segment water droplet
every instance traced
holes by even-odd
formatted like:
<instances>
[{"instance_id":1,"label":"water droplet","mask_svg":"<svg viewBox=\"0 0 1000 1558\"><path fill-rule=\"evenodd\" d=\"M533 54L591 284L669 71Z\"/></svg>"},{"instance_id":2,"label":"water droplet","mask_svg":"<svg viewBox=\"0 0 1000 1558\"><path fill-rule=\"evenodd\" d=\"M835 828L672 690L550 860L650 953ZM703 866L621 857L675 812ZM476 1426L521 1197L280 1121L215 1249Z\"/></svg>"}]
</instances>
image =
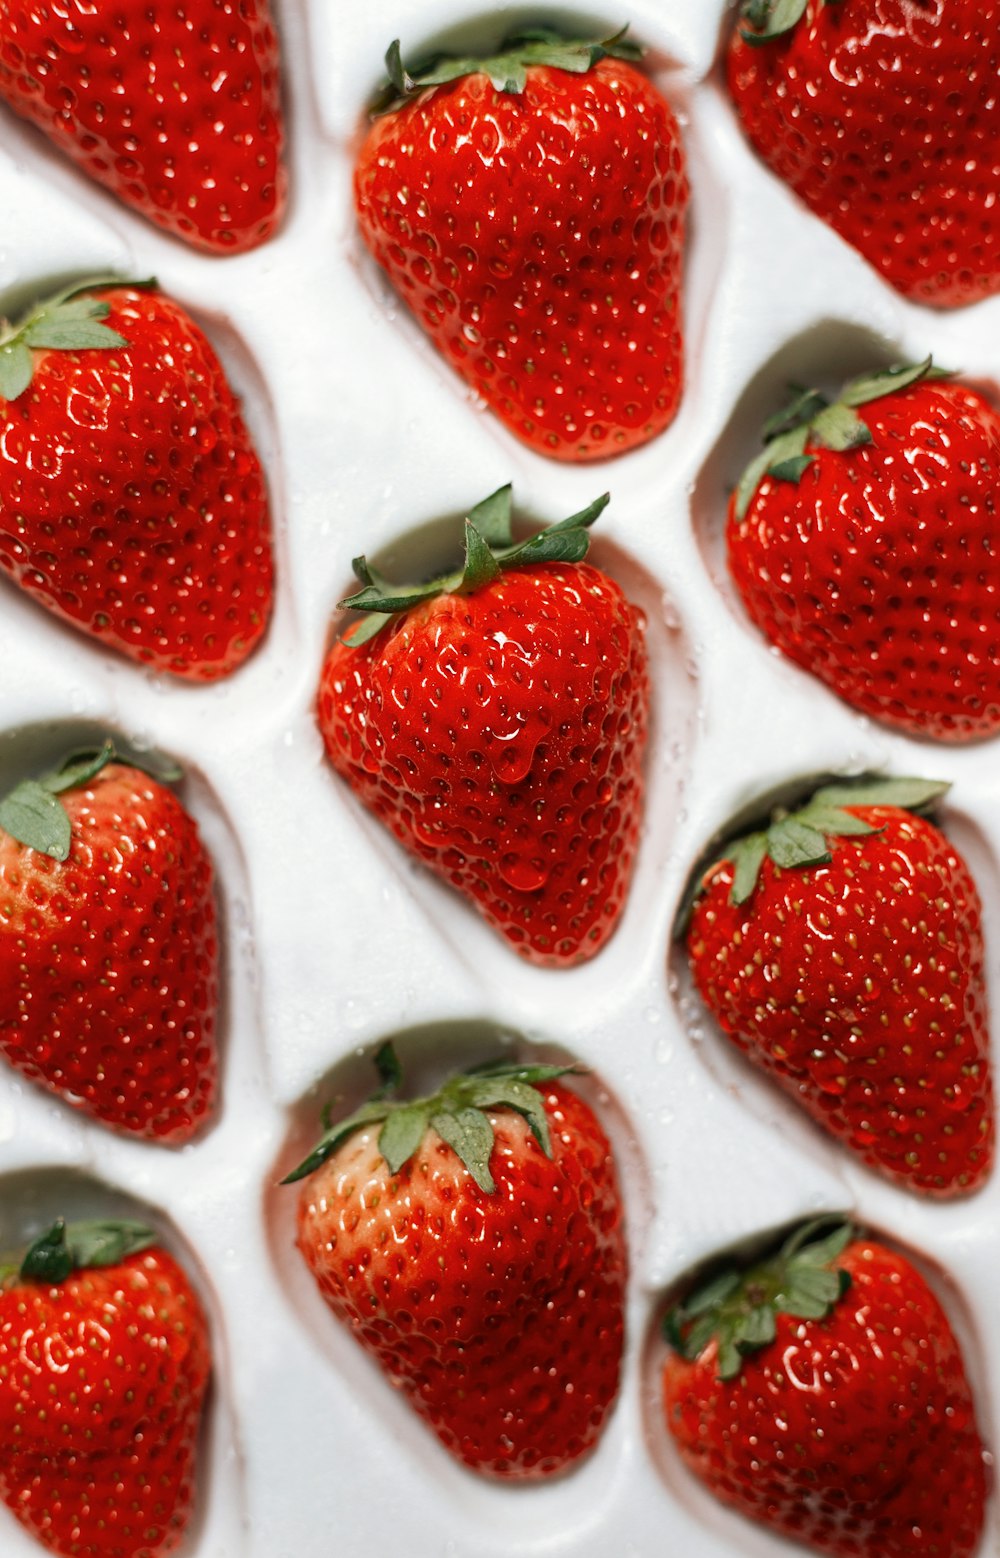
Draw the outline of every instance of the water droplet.
<instances>
[{"instance_id":1,"label":"water droplet","mask_svg":"<svg viewBox=\"0 0 1000 1558\"><path fill-rule=\"evenodd\" d=\"M517 891L528 892L536 891L545 885L550 873L549 867L542 861L523 858L513 853L509 853L501 857L499 864L500 873L505 881Z\"/></svg>"},{"instance_id":2,"label":"water droplet","mask_svg":"<svg viewBox=\"0 0 1000 1558\"><path fill-rule=\"evenodd\" d=\"M530 769L535 748L529 743L513 743L502 750L493 760L492 766L498 778L509 784L519 783L526 777Z\"/></svg>"}]
</instances>

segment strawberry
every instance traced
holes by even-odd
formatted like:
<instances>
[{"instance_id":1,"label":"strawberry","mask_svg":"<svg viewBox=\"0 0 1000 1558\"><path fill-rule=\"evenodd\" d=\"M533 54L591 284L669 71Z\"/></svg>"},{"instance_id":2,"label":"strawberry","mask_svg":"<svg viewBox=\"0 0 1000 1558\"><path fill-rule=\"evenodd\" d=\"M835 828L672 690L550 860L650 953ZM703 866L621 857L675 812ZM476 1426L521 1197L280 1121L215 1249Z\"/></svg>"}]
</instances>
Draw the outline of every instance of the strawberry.
<instances>
[{"instance_id":1,"label":"strawberry","mask_svg":"<svg viewBox=\"0 0 1000 1558\"><path fill-rule=\"evenodd\" d=\"M744 0L728 52L728 85L746 135L765 162L818 216L861 253L903 296L942 308L967 304L1000 290L1000 183L1000 103L995 88L1000 61L1000 14L994 1L950 0L948 4L916 0Z\"/></svg>"},{"instance_id":2,"label":"strawberry","mask_svg":"<svg viewBox=\"0 0 1000 1558\"><path fill-rule=\"evenodd\" d=\"M961 1352L944 1311L919 1272L899 1253L842 1225L833 1229L813 1222L791 1235L776 1255L740 1271L729 1265L667 1317L666 1333L676 1349L664 1368L663 1397L668 1428L687 1466L723 1502L783 1535L835 1558L972 1558L979 1549L985 1498L984 1456Z\"/></svg>"},{"instance_id":3,"label":"strawberry","mask_svg":"<svg viewBox=\"0 0 1000 1558\"><path fill-rule=\"evenodd\" d=\"M909 1189L944 1198L979 1188L991 1171L994 1149L993 1098L980 900L965 863L953 845L920 813L949 786L910 778L827 785L791 815L778 813L770 826L726 846L701 878L686 937L691 969L701 997L737 1047L863 1161Z\"/></svg>"},{"instance_id":4,"label":"strawberry","mask_svg":"<svg viewBox=\"0 0 1000 1558\"><path fill-rule=\"evenodd\" d=\"M465 568L423 586L393 587L357 558L354 569L366 587L342 604L369 614L329 651L322 673L317 714L332 765L404 846L466 897L524 958L561 968L596 954L611 934L623 907L638 841L643 785L641 766L648 719L648 681L642 617L610 578L584 562L588 530L608 498L517 546L511 543L511 488L505 487L472 509L466 523Z\"/></svg>"},{"instance_id":5,"label":"strawberry","mask_svg":"<svg viewBox=\"0 0 1000 1558\"><path fill-rule=\"evenodd\" d=\"M48 1550L68 1558L162 1558L176 1550L191 1515L197 1437L210 1367L208 1327L201 1305L180 1265L156 1245L154 1231L137 1224L95 1222L55 1225L33 1244L20 1264L0 1270L0 1495L19 1521Z\"/></svg>"},{"instance_id":6,"label":"strawberry","mask_svg":"<svg viewBox=\"0 0 1000 1558\"><path fill-rule=\"evenodd\" d=\"M217 1063L215 1036L218 995L218 945L212 867L194 823L164 783L117 760L110 741L99 752L79 755L48 776L20 783L0 804L0 1052L18 1072L118 1131L164 1142L184 1142L206 1123L215 1102Z\"/></svg>"},{"instance_id":7,"label":"strawberry","mask_svg":"<svg viewBox=\"0 0 1000 1558\"><path fill-rule=\"evenodd\" d=\"M88 0L88 4L40 5L33 0L0 0L0 97L43 132L87 174L140 214L198 249L221 255L249 250L270 237L282 219L286 190L277 39L267 0L243 0L199 6L195 15L178 0L151 8L146 0Z\"/></svg>"},{"instance_id":8,"label":"strawberry","mask_svg":"<svg viewBox=\"0 0 1000 1558\"><path fill-rule=\"evenodd\" d=\"M620 35L600 43L573 42L539 29L508 41L493 58L446 59L412 75L401 64L398 43L387 54L391 101L367 134L355 170L355 203L363 239L440 352L513 434L544 455L582 462L622 453L658 435L675 417L682 389L681 270L688 191L685 158L676 121L666 101L631 63L641 52Z\"/></svg>"},{"instance_id":9,"label":"strawberry","mask_svg":"<svg viewBox=\"0 0 1000 1558\"><path fill-rule=\"evenodd\" d=\"M137 661L187 678L208 681L228 674L244 661L264 633L272 604L273 574L268 506L263 475L237 402L209 343L179 305L152 289L96 283L76 286L39 305L0 338L0 568L57 615Z\"/></svg>"},{"instance_id":10,"label":"strawberry","mask_svg":"<svg viewBox=\"0 0 1000 1558\"><path fill-rule=\"evenodd\" d=\"M953 742L986 736L1000 731L1000 628L997 624L1000 570L994 543L997 473L1000 468L1000 415L982 396L962 385L942 381L928 360L853 381L833 403L808 390L766 425L766 450L752 463L731 501L727 540L730 567L749 614L770 641L860 711L917 735Z\"/></svg>"},{"instance_id":11,"label":"strawberry","mask_svg":"<svg viewBox=\"0 0 1000 1558\"><path fill-rule=\"evenodd\" d=\"M501 1479L536 1480L564 1471L595 1445L617 1392L623 1344L623 1306L627 1267L622 1211L611 1149L591 1108L558 1080L566 1067L502 1064L453 1077L432 1096L405 1103L389 1100L400 1074L389 1044L375 1057L384 1085L365 1106L327 1130L318 1146L285 1182L306 1178L299 1204L298 1245L330 1307L453 1455L480 1473Z\"/></svg>"}]
</instances>

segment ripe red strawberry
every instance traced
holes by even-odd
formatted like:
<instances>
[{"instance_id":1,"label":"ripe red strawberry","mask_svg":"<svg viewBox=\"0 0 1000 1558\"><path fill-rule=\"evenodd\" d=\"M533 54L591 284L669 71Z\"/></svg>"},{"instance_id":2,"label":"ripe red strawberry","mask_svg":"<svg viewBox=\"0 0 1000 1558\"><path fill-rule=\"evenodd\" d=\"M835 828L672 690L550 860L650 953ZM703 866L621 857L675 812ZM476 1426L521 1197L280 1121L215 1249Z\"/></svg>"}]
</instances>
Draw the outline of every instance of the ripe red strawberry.
<instances>
[{"instance_id":1,"label":"ripe red strawberry","mask_svg":"<svg viewBox=\"0 0 1000 1558\"><path fill-rule=\"evenodd\" d=\"M208 1327L202 1308L183 1270L165 1250L156 1248L153 1230L131 1223L58 1223L32 1246L20 1265L0 1271L0 1496L21 1523L45 1548L66 1558L163 1558L177 1549L192 1512L197 1437L210 1367Z\"/></svg>"},{"instance_id":2,"label":"ripe red strawberry","mask_svg":"<svg viewBox=\"0 0 1000 1558\"><path fill-rule=\"evenodd\" d=\"M688 1467L724 1502L794 1541L839 1558L916 1558L974 1558L984 1522L984 1458L961 1352L941 1306L917 1270L904 1257L873 1240L811 1224L792 1236L777 1255L744 1271L728 1268L668 1317L666 1332L678 1350L665 1365L663 1388L667 1424Z\"/></svg>"},{"instance_id":3,"label":"ripe red strawberry","mask_svg":"<svg viewBox=\"0 0 1000 1558\"><path fill-rule=\"evenodd\" d=\"M543 30L510 41L491 59L447 59L410 76L394 43L386 59L395 98L375 121L357 159L355 199L362 236L439 351L514 434L545 455L578 462L620 454L662 432L676 414L682 387L681 273L688 188L684 153L674 115L649 80L628 62L641 54L620 35L600 43L571 42Z\"/></svg>"},{"instance_id":4,"label":"ripe red strawberry","mask_svg":"<svg viewBox=\"0 0 1000 1558\"><path fill-rule=\"evenodd\" d=\"M994 1L950 0L947 4L916 0L744 0L728 54L729 88L748 138L771 169L906 297L941 307L971 303L1000 289L1000 100L995 89L1000 60L1000 11Z\"/></svg>"},{"instance_id":5,"label":"ripe red strawberry","mask_svg":"<svg viewBox=\"0 0 1000 1558\"><path fill-rule=\"evenodd\" d=\"M96 283L70 289L42 304L0 338L0 567L44 606L140 663L192 679L211 680L231 673L249 655L266 628L274 593L270 525L264 477L236 400L209 343L179 305L153 290Z\"/></svg>"},{"instance_id":6,"label":"ripe red strawberry","mask_svg":"<svg viewBox=\"0 0 1000 1558\"><path fill-rule=\"evenodd\" d=\"M979 1188L991 1170L994 1151L993 1097L980 899L957 849L919 812L949 787L929 781L898 779L825 786L804 807L725 848L703 877L686 936L692 973L704 1001L735 1044L816 1120L870 1165L908 1188L944 1198Z\"/></svg>"},{"instance_id":7,"label":"ripe red strawberry","mask_svg":"<svg viewBox=\"0 0 1000 1558\"><path fill-rule=\"evenodd\" d=\"M810 390L766 426L767 449L752 463L731 502L727 537L730 567L749 614L771 642L857 709L917 735L958 742L1000 731L1000 562L994 542L1000 449L1000 416L977 392L938 377L928 361L851 382L833 404Z\"/></svg>"},{"instance_id":8,"label":"ripe red strawberry","mask_svg":"<svg viewBox=\"0 0 1000 1558\"><path fill-rule=\"evenodd\" d=\"M327 1303L454 1456L488 1477L523 1480L545 1478L566 1469L595 1445L617 1393L623 1344L623 1308L627 1261L621 1206L611 1149L594 1114L581 1098L556 1080L565 1067L501 1065L453 1077L434 1096L402 1104L386 1100L399 1074L390 1045L377 1058L384 1086L367 1105L333 1127L288 1180L309 1177L300 1198L298 1243Z\"/></svg>"},{"instance_id":9,"label":"ripe red strawberry","mask_svg":"<svg viewBox=\"0 0 1000 1558\"><path fill-rule=\"evenodd\" d=\"M222 254L249 250L272 236L283 215L286 189L277 38L267 0L219 0L192 10L178 0L152 7L144 0L88 0L87 5L39 5L33 0L0 0L0 97L39 128L87 174L136 211L196 248Z\"/></svg>"},{"instance_id":10,"label":"ripe red strawberry","mask_svg":"<svg viewBox=\"0 0 1000 1558\"><path fill-rule=\"evenodd\" d=\"M212 867L194 823L165 784L115 760L110 742L100 752L69 760L62 769L37 781L24 781L0 803L0 1053L22 1074L117 1130L165 1142L184 1142L205 1124L215 1103L217 1065L215 1030L218 993L218 948Z\"/></svg>"},{"instance_id":11,"label":"ripe red strawberry","mask_svg":"<svg viewBox=\"0 0 1000 1558\"><path fill-rule=\"evenodd\" d=\"M354 566L366 587L344 604L373 614L328 652L319 689L319 719L330 761L363 801L407 849L468 898L520 953L533 962L565 967L595 954L611 934L623 907L638 841L643 785L641 766L648 720L648 681L642 617L608 576L581 561L588 548L587 528L604 508L607 498L516 547L510 543L510 490L507 486L473 509L466 524L465 570L416 588L395 587L374 576L362 557Z\"/></svg>"}]
</instances>

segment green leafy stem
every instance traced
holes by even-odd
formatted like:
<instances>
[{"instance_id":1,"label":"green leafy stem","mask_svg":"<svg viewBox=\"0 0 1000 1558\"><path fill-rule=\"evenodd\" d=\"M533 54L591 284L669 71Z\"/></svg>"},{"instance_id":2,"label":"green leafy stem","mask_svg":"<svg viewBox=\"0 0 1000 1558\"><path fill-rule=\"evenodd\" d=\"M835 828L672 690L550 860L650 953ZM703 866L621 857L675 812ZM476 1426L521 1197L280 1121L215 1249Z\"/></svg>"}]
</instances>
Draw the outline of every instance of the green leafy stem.
<instances>
[{"instance_id":1,"label":"green leafy stem","mask_svg":"<svg viewBox=\"0 0 1000 1558\"><path fill-rule=\"evenodd\" d=\"M494 1129L486 1111L506 1106L522 1114L546 1156L552 1156L548 1122L539 1085L570 1072L571 1066L492 1064L451 1077L435 1094L409 1101L395 1101L391 1096L401 1084L401 1071L392 1043L383 1044L375 1058L381 1086L364 1105L341 1121L329 1125L319 1143L281 1183L289 1184L311 1175L357 1130L382 1122L377 1145L391 1173L396 1174L418 1151L429 1128L453 1149L478 1186L489 1195L496 1189L489 1165L494 1143Z\"/></svg>"},{"instance_id":2,"label":"green leafy stem","mask_svg":"<svg viewBox=\"0 0 1000 1558\"><path fill-rule=\"evenodd\" d=\"M677 919L676 935L685 936L694 906L718 865L730 861L734 868L729 902L738 906L748 902L755 891L763 863L768 858L780 869L802 869L828 863L831 859L829 840L833 837L864 836L882 831L845 808L870 807L893 807L917 813L927 812L950 790L949 782L909 777L863 777L821 787L804 804L790 811L778 807L768 826L725 842L692 876Z\"/></svg>"},{"instance_id":3,"label":"green leafy stem","mask_svg":"<svg viewBox=\"0 0 1000 1558\"><path fill-rule=\"evenodd\" d=\"M0 828L20 843L61 862L69 858L72 842L71 820L59 798L63 793L86 785L119 756L113 742L108 738L100 748L72 754L56 769L39 778L23 780L0 801ZM183 776L180 768L169 760L150 754L139 760L131 757L126 760L162 782L175 782Z\"/></svg>"},{"instance_id":4,"label":"green leafy stem","mask_svg":"<svg viewBox=\"0 0 1000 1558\"><path fill-rule=\"evenodd\" d=\"M717 1375L724 1381L738 1376L746 1356L769 1345L776 1337L776 1316L783 1314L806 1320L823 1320L849 1289L850 1275L835 1263L856 1234L850 1223L827 1217L800 1226L782 1245L777 1254L745 1270L728 1267L668 1313L662 1326L667 1340L686 1361L695 1362L714 1339L717 1346Z\"/></svg>"},{"instance_id":5,"label":"green leafy stem","mask_svg":"<svg viewBox=\"0 0 1000 1558\"><path fill-rule=\"evenodd\" d=\"M398 586L383 578L362 555L353 560L353 571L364 588L338 603L341 608L367 613L344 637L344 642L356 648L379 633L392 616L446 593L476 591L499 577L506 569L556 562L579 563L589 550L589 530L611 499L605 493L580 512L546 528L520 543L512 541L512 489L508 483L475 506L465 519L465 554L462 568L421 585Z\"/></svg>"},{"instance_id":6,"label":"green leafy stem","mask_svg":"<svg viewBox=\"0 0 1000 1558\"><path fill-rule=\"evenodd\" d=\"M762 45L791 31L804 16L808 6L808 0L746 0L741 9L741 17L750 24L748 28L740 28L740 36L751 45ZM821 0L821 4L839 3L839 0Z\"/></svg>"},{"instance_id":7,"label":"green leafy stem","mask_svg":"<svg viewBox=\"0 0 1000 1558\"><path fill-rule=\"evenodd\" d=\"M627 27L610 37L597 41L568 39L547 28L527 29L509 37L495 54L480 56L439 56L410 70L404 66L398 39L389 46L385 59L389 84L374 107L377 114L394 111L425 89L477 73L486 74L497 91L518 94L524 91L528 68L544 66L578 74L586 73L605 56L628 61L641 60L643 52L640 46L626 39Z\"/></svg>"},{"instance_id":8,"label":"green leafy stem","mask_svg":"<svg viewBox=\"0 0 1000 1558\"><path fill-rule=\"evenodd\" d=\"M930 356L919 363L900 365L853 380L845 386L837 400L831 402L817 390L796 388L793 400L765 424L763 431L765 449L747 466L736 488L735 517L743 519L764 476L797 484L816 456L806 452L807 444L841 453L872 443L871 430L858 413L856 408L924 381L949 377L947 371L936 368Z\"/></svg>"},{"instance_id":9,"label":"green leafy stem","mask_svg":"<svg viewBox=\"0 0 1000 1558\"><path fill-rule=\"evenodd\" d=\"M129 346L127 340L102 322L110 312L109 303L91 294L98 289L124 285L147 288L156 285L152 280L125 282L118 276L104 275L76 282L33 306L21 319L12 324L0 325L0 400L14 401L30 386L34 371L33 351L40 349L75 351L89 349L104 350Z\"/></svg>"},{"instance_id":10,"label":"green leafy stem","mask_svg":"<svg viewBox=\"0 0 1000 1558\"><path fill-rule=\"evenodd\" d=\"M69 1223L59 1219L32 1243L24 1255L0 1266L0 1281L5 1285L17 1280L51 1285L63 1283L73 1271L117 1265L128 1256L152 1246L156 1241L155 1231L141 1223L119 1220L94 1220Z\"/></svg>"}]
</instances>

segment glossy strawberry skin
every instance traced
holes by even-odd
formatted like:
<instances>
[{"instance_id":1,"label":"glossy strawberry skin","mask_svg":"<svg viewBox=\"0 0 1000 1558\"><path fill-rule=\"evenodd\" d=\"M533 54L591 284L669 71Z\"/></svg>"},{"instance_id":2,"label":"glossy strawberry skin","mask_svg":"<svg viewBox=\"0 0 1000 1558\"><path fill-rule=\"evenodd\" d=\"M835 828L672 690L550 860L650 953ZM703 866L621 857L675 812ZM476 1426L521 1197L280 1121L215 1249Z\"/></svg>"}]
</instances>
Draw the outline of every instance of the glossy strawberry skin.
<instances>
[{"instance_id":1,"label":"glossy strawberry skin","mask_svg":"<svg viewBox=\"0 0 1000 1558\"><path fill-rule=\"evenodd\" d=\"M994 1L952 0L946 5L915 4L910 0L810 0L804 18L786 34L762 44L748 44L734 31L728 54L728 84L745 131L758 153L777 175L906 297L943 308L971 303L1000 289L1000 212L995 171L1000 155L1000 104L994 87L1000 63L1000 14Z\"/></svg>"},{"instance_id":2,"label":"glossy strawberry skin","mask_svg":"<svg viewBox=\"0 0 1000 1558\"><path fill-rule=\"evenodd\" d=\"M18 1519L47 1550L71 1558L164 1558L178 1548L193 1508L197 1437L210 1367L208 1328L202 1308L184 1272L167 1252L154 1248L109 1267L78 1272L57 1285L24 1281L0 1290L0 1496Z\"/></svg>"},{"instance_id":3,"label":"glossy strawberry skin","mask_svg":"<svg viewBox=\"0 0 1000 1558\"><path fill-rule=\"evenodd\" d=\"M610 1146L593 1112L580 1097L558 1083L543 1090L554 1155L548 1160L522 1117L509 1109L488 1111L496 1138L489 1165L497 1188L492 1195L480 1190L452 1150L431 1130L413 1159L393 1176L378 1151L375 1127L356 1132L302 1187L297 1241L326 1301L454 1456L488 1477L532 1481L563 1471L595 1445L618 1390L624 1328L623 1308L627 1261L622 1211Z\"/></svg>"},{"instance_id":4,"label":"glossy strawberry skin","mask_svg":"<svg viewBox=\"0 0 1000 1558\"><path fill-rule=\"evenodd\" d=\"M462 893L525 958L554 967L568 966L600 951L623 909L638 841L643 790L642 763L648 720L648 677L642 618L610 578L585 563L513 570L469 595L447 594L393 622L376 638L355 650L338 640L327 656L320 687L318 715L330 761L361 799L408 850Z\"/></svg>"},{"instance_id":5,"label":"glossy strawberry skin","mask_svg":"<svg viewBox=\"0 0 1000 1558\"><path fill-rule=\"evenodd\" d=\"M880 1558L970 1558L977 1552L984 1519L985 1484L983 1452L961 1353L943 1310L919 1273L901 1256L870 1240L855 1240L837 1261L852 1277L847 1294L824 1320L801 1320L780 1313L774 1342L745 1358L737 1378L718 1380L714 1341L693 1364L673 1354L664 1368L663 1393L667 1424L686 1464L724 1502L797 1542L838 1558L877 1553Z\"/></svg>"},{"instance_id":6,"label":"glossy strawberry skin","mask_svg":"<svg viewBox=\"0 0 1000 1558\"><path fill-rule=\"evenodd\" d=\"M194 24L187 6L175 0L151 8L144 0L97 0L85 6L40 6L29 0L0 0L0 95L18 113L40 128L64 154L122 201L176 237L208 253L227 254L248 250L270 238L280 222L286 197L278 44L267 0L216 0L199 6Z\"/></svg>"},{"instance_id":7,"label":"glossy strawberry skin","mask_svg":"<svg viewBox=\"0 0 1000 1558\"><path fill-rule=\"evenodd\" d=\"M363 238L438 350L511 432L544 455L574 462L618 455L654 437L673 421L684 379L680 292L687 190L686 163L675 118L649 80L628 63L605 59L581 76L543 66L530 68L524 93L498 92L482 73L422 93L412 104L376 120L359 154L354 198Z\"/></svg>"},{"instance_id":8,"label":"glossy strawberry skin","mask_svg":"<svg viewBox=\"0 0 1000 1558\"><path fill-rule=\"evenodd\" d=\"M734 1044L835 1137L871 1166L908 1188L933 1196L951 1196L977 1189L991 1171L994 1153L993 1095L980 900L965 863L933 823L894 806L849 806L848 811L881 830L866 837L829 838L831 864L783 871L765 858L754 895L739 907L728 902L734 869L728 861L712 870L686 936L692 973L703 1000Z\"/></svg>"},{"instance_id":9,"label":"glossy strawberry skin","mask_svg":"<svg viewBox=\"0 0 1000 1558\"><path fill-rule=\"evenodd\" d=\"M218 940L212 866L194 823L169 789L134 768L112 763L84 788L65 791L61 798L72 826L72 850L65 863L22 845L0 829L0 1052L20 1073L118 1131L163 1142L179 1143L189 1139L209 1120L217 1089Z\"/></svg>"},{"instance_id":10,"label":"glossy strawberry skin","mask_svg":"<svg viewBox=\"0 0 1000 1558\"><path fill-rule=\"evenodd\" d=\"M0 402L0 567L43 606L105 644L152 668L195 680L214 680L235 671L258 643L268 622L273 596L273 570L268 503L263 474L238 405L210 343L179 305L154 291L114 287L99 294L110 307L107 323L129 343L124 349L35 352L35 377L16 400Z\"/></svg>"},{"instance_id":11,"label":"glossy strawberry skin","mask_svg":"<svg viewBox=\"0 0 1000 1558\"><path fill-rule=\"evenodd\" d=\"M770 641L858 710L911 733L944 741L964 741L1000 731L1000 562L995 543L997 482L1000 471L1000 416L977 392L956 383L924 382L863 406L863 415L873 442L843 453L808 444L813 460L796 483L765 476L742 519L738 518L735 494L730 506L727 541L730 569L751 618Z\"/></svg>"}]
</instances>

